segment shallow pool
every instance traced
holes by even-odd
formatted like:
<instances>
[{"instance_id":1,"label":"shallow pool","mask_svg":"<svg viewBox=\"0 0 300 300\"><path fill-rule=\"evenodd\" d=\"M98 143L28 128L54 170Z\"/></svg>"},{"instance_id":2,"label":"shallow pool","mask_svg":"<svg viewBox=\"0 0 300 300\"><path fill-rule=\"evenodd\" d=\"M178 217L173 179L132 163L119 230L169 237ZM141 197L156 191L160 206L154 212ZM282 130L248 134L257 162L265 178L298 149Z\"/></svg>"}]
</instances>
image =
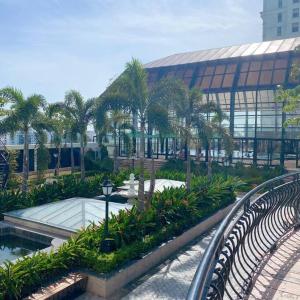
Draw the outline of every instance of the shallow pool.
<instances>
[{"instance_id":1,"label":"shallow pool","mask_svg":"<svg viewBox=\"0 0 300 300\"><path fill-rule=\"evenodd\" d=\"M0 264L7 260L11 261L23 256L27 255L38 250L39 250L43 249L47 247L47 245L40 243L36 242L13 235L6 235L4 236L0 236Z\"/></svg>"}]
</instances>

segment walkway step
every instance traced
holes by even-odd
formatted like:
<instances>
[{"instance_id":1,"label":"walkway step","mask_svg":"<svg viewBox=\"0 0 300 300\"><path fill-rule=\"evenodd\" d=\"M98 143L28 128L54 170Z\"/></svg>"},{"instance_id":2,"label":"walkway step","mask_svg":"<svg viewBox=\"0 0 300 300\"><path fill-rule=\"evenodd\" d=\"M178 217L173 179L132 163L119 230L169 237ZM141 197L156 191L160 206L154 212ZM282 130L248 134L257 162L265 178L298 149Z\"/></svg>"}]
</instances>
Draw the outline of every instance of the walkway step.
<instances>
[{"instance_id":1,"label":"walkway step","mask_svg":"<svg viewBox=\"0 0 300 300\"><path fill-rule=\"evenodd\" d=\"M77 273L73 273L65 277L59 281L45 288L40 289L37 293L33 294L24 300L52 300L69 299L73 299L74 296L84 292L86 287L87 281L87 276Z\"/></svg>"}]
</instances>

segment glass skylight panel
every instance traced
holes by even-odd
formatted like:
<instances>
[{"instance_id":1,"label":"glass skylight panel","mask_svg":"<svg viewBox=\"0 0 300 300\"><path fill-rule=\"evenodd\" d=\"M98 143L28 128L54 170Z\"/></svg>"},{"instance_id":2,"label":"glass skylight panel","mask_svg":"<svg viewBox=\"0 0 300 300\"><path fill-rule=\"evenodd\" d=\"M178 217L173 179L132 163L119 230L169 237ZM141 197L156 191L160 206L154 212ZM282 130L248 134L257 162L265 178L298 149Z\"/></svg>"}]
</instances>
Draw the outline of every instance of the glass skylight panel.
<instances>
[{"instance_id":1,"label":"glass skylight panel","mask_svg":"<svg viewBox=\"0 0 300 300\"><path fill-rule=\"evenodd\" d=\"M57 228L61 228L72 232L87 226L92 222L98 223L105 218L105 201L85 198L72 198L69 199L45 205L11 212L7 213L6 215L20 219L37 223L39 223ZM110 213L117 214L122 209L130 209L132 205L126 204L120 204L111 202L109 208Z\"/></svg>"}]
</instances>

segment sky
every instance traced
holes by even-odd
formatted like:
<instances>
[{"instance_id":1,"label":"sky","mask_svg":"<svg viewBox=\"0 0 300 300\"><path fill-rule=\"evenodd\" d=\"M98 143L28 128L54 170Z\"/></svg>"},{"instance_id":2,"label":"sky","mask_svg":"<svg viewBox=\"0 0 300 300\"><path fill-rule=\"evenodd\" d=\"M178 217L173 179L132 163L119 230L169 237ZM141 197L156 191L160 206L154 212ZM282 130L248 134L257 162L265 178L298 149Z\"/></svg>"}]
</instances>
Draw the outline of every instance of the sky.
<instances>
[{"instance_id":1,"label":"sky","mask_svg":"<svg viewBox=\"0 0 300 300\"><path fill-rule=\"evenodd\" d=\"M62 101L67 90L74 89L79 90L86 99L100 95L114 78L120 74L128 61L134 57L145 63L176 53L229 46L262 41L262 22L259 14L262 9L262 0L118 0L0 0L0 87L11 86L21 89L26 96L36 93L44 95L49 102Z\"/></svg>"}]
</instances>

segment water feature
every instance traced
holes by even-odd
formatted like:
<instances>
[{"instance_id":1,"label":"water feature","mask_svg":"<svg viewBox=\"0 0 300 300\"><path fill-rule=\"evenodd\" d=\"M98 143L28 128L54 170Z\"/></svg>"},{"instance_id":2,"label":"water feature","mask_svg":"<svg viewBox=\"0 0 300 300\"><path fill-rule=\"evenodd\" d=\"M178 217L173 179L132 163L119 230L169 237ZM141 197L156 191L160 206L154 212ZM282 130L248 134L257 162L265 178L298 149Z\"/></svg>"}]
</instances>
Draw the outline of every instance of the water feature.
<instances>
[{"instance_id":1,"label":"water feature","mask_svg":"<svg viewBox=\"0 0 300 300\"><path fill-rule=\"evenodd\" d=\"M11 261L36 251L39 250L43 249L47 247L47 245L37 242L32 241L27 239L21 238L17 236L10 234L8 235L0 236L0 264L1 264L7 260Z\"/></svg>"}]
</instances>

